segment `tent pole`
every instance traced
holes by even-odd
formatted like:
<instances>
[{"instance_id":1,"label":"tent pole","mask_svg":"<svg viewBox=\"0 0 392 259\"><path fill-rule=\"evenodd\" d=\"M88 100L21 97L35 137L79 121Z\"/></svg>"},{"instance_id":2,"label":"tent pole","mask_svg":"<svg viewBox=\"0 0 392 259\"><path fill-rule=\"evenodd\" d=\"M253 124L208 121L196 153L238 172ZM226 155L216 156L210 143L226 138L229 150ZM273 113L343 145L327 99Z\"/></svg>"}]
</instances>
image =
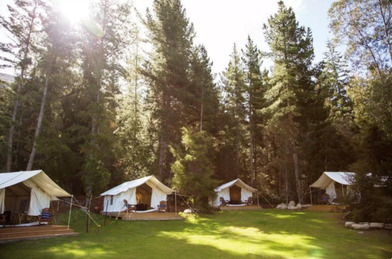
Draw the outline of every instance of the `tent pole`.
<instances>
[{"instance_id":1,"label":"tent pole","mask_svg":"<svg viewBox=\"0 0 392 259\"><path fill-rule=\"evenodd\" d=\"M311 204L312 205L313 205L312 198L312 194L311 187L309 187L310 196Z\"/></svg>"},{"instance_id":2,"label":"tent pole","mask_svg":"<svg viewBox=\"0 0 392 259\"><path fill-rule=\"evenodd\" d=\"M106 205L105 211L104 226L106 225L107 213L109 200L107 200Z\"/></svg>"},{"instance_id":3,"label":"tent pole","mask_svg":"<svg viewBox=\"0 0 392 259\"><path fill-rule=\"evenodd\" d=\"M257 189L257 203L258 207L260 207L259 200L259 193Z\"/></svg>"},{"instance_id":4,"label":"tent pole","mask_svg":"<svg viewBox=\"0 0 392 259\"><path fill-rule=\"evenodd\" d=\"M71 195L71 199L69 213L68 224L67 228L69 231L70 227L69 229L71 217L72 207L73 199L73 195Z\"/></svg>"},{"instance_id":5,"label":"tent pole","mask_svg":"<svg viewBox=\"0 0 392 259\"><path fill-rule=\"evenodd\" d=\"M176 188L175 191L175 212L177 215L177 201Z\"/></svg>"}]
</instances>

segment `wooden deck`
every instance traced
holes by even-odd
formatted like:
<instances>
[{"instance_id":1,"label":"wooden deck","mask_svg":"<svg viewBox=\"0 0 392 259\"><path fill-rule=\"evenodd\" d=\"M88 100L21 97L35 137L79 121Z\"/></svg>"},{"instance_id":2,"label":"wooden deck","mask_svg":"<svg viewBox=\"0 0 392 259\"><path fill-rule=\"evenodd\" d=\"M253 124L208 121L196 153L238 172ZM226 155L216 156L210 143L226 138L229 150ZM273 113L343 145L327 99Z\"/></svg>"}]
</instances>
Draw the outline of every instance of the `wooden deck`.
<instances>
[{"instance_id":1,"label":"wooden deck","mask_svg":"<svg viewBox=\"0 0 392 259\"><path fill-rule=\"evenodd\" d=\"M57 225L42 225L38 226L19 227L15 226L3 228L0 229L0 243L12 242L16 241L29 240L41 239L58 237L71 236L76 236L79 234L71 229L67 230L67 226Z\"/></svg>"},{"instance_id":2,"label":"wooden deck","mask_svg":"<svg viewBox=\"0 0 392 259\"><path fill-rule=\"evenodd\" d=\"M329 212L340 212L346 209L347 206L343 205L315 205L308 207L304 210L308 211L312 211Z\"/></svg>"},{"instance_id":3,"label":"wooden deck","mask_svg":"<svg viewBox=\"0 0 392 259\"><path fill-rule=\"evenodd\" d=\"M262 208L256 205L250 205L248 206L222 206L219 208L223 211L227 211L240 210L261 210Z\"/></svg>"},{"instance_id":4,"label":"wooden deck","mask_svg":"<svg viewBox=\"0 0 392 259\"><path fill-rule=\"evenodd\" d=\"M108 213L108 216L113 217L117 217L127 221L162 221L177 220L181 220L185 219L176 213L172 212L158 212L138 213L131 213L121 212L120 214L118 213Z\"/></svg>"}]
</instances>

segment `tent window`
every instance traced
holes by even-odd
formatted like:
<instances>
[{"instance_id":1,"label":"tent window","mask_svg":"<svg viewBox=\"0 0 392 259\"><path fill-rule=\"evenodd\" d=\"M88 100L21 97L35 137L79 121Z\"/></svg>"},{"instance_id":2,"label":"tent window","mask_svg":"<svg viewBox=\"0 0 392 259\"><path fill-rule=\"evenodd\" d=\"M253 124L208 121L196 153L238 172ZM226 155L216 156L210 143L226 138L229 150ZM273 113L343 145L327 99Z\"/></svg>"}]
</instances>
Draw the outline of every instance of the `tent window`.
<instances>
[{"instance_id":1,"label":"tent window","mask_svg":"<svg viewBox=\"0 0 392 259\"><path fill-rule=\"evenodd\" d=\"M114 195L110 196L110 205L113 205L113 196Z\"/></svg>"}]
</instances>

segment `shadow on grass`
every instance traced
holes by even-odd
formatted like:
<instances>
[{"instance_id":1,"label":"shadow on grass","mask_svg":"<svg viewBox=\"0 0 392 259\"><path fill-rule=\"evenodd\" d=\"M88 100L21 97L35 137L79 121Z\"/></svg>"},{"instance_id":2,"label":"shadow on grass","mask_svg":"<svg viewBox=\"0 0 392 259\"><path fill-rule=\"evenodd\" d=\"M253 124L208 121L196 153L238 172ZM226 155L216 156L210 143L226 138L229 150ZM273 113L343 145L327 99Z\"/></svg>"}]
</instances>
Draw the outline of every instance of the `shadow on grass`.
<instances>
[{"instance_id":1,"label":"shadow on grass","mask_svg":"<svg viewBox=\"0 0 392 259\"><path fill-rule=\"evenodd\" d=\"M298 212L271 210L262 210L258 211L239 211L221 212L211 216L199 217L191 217L183 221L169 221L131 222L108 220L106 225L97 233L93 225L90 233L84 233L85 215L74 212L72 226L82 234L76 237L31 241L0 245L1 257L6 258L99 258L243 258L345 258L387 258L391 257L392 251L391 247L392 237L379 232L371 232L359 235L357 232L348 230L342 227L340 222L330 216L332 214L313 212ZM97 217L99 224L103 223L104 217Z\"/></svg>"}]
</instances>

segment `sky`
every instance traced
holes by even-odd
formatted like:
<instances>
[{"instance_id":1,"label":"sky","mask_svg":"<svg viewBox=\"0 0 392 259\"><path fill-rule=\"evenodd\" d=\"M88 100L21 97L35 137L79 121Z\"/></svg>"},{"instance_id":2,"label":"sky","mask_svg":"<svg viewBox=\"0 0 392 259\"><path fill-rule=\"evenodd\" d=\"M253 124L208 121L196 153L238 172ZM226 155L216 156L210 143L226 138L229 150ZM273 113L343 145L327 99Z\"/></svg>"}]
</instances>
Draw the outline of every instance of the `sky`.
<instances>
[{"instance_id":1,"label":"sky","mask_svg":"<svg viewBox=\"0 0 392 259\"><path fill-rule=\"evenodd\" d=\"M262 25L267 22L268 18L276 12L278 8L277 0L182 0L183 7L186 9L186 15L193 24L196 33L195 44L203 44L206 48L213 64L212 71L217 74L224 71L230 60L230 54L232 53L234 42L238 49L244 49L246 43L248 34L261 51L269 51L264 39ZM292 7L301 26L310 27L313 33L315 56L315 62L321 61L323 54L326 50L326 42L333 37L329 32L328 10L334 0L284 0L286 6ZM72 17L81 16L86 13L86 2L91 0L56 0L61 4L65 5L64 10ZM132 2L143 16L147 7L152 8L153 0L133 0ZM6 10L5 5L14 1L10 0L0 0L0 15L6 15ZM0 33L0 41L3 41L4 35ZM265 64L268 67L271 63L267 61Z\"/></svg>"},{"instance_id":2,"label":"sky","mask_svg":"<svg viewBox=\"0 0 392 259\"><path fill-rule=\"evenodd\" d=\"M238 49L244 49L249 35L261 51L268 51L268 47L264 40L262 25L267 22L269 17L277 12L278 8L277 0L182 0L183 7L186 9L186 15L193 24L196 34L195 43L199 44L203 44L206 48L213 64L213 72L218 73L223 72L227 67L235 43ZM315 62L321 61L326 50L326 43L328 39L332 39L332 34L329 33L329 27L328 10L334 0L284 0L286 6L292 7L301 26L308 27L312 30L314 43L315 57ZM137 9L143 14L145 9L152 6L153 0L133 0ZM271 65L271 62L264 62L267 67Z\"/></svg>"}]
</instances>

